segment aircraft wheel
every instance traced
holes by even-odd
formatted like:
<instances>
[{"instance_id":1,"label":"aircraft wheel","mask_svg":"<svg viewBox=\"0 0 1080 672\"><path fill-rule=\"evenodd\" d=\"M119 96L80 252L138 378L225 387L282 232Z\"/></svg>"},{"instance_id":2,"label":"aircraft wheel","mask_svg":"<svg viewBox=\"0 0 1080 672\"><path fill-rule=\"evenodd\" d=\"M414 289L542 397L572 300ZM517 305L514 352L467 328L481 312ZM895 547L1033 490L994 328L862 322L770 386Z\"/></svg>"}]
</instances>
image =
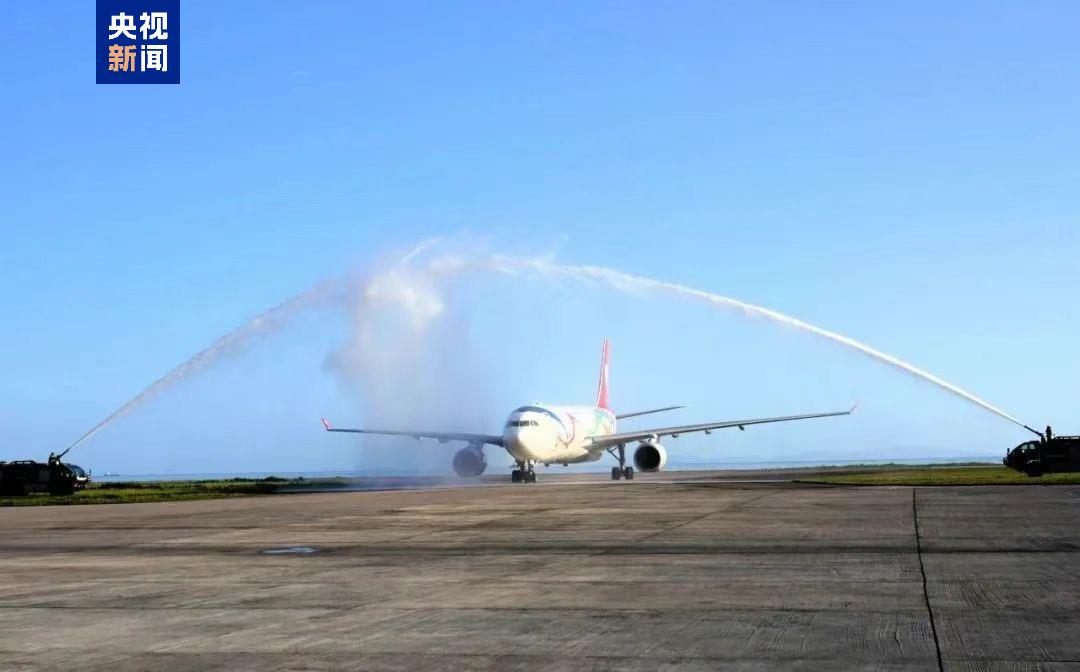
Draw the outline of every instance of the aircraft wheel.
<instances>
[{"instance_id":1,"label":"aircraft wheel","mask_svg":"<svg viewBox=\"0 0 1080 672\"><path fill-rule=\"evenodd\" d=\"M618 467L612 467L611 474L611 480L619 480L622 476L622 470Z\"/></svg>"},{"instance_id":2,"label":"aircraft wheel","mask_svg":"<svg viewBox=\"0 0 1080 672\"><path fill-rule=\"evenodd\" d=\"M526 482L531 483L536 483L536 475L534 471L526 472Z\"/></svg>"},{"instance_id":3,"label":"aircraft wheel","mask_svg":"<svg viewBox=\"0 0 1080 672\"><path fill-rule=\"evenodd\" d=\"M623 477L627 480L634 480L634 471L633 467L626 467L623 473Z\"/></svg>"},{"instance_id":4,"label":"aircraft wheel","mask_svg":"<svg viewBox=\"0 0 1080 672\"><path fill-rule=\"evenodd\" d=\"M511 482L516 483L522 482L522 471L516 469L511 472Z\"/></svg>"}]
</instances>

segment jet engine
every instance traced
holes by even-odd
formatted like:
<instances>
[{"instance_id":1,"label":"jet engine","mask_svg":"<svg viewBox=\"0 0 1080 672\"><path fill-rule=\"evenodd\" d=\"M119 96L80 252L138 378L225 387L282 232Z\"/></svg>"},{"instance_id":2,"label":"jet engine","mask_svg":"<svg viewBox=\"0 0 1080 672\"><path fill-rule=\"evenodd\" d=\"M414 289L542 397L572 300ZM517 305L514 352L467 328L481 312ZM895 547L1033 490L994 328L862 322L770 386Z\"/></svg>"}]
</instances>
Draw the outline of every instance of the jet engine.
<instances>
[{"instance_id":1,"label":"jet engine","mask_svg":"<svg viewBox=\"0 0 1080 672\"><path fill-rule=\"evenodd\" d=\"M456 474L461 477L473 477L481 475L485 470L487 465L484 453L479 448L469 447L460 450L453 456L453 468Z\"/></svg>"},{"instance_id":2,"label":"jet engine","mask_svg":"<svg viewBox=\"0 0 1080 672\"><path fill-rule=\"evenodd\" d=\"M647 473L661 471L667 463L667 453L665 448L658 442L649 441L640 443L633 455L633 462L638 471Z\"/></svg>"}]
</instances>

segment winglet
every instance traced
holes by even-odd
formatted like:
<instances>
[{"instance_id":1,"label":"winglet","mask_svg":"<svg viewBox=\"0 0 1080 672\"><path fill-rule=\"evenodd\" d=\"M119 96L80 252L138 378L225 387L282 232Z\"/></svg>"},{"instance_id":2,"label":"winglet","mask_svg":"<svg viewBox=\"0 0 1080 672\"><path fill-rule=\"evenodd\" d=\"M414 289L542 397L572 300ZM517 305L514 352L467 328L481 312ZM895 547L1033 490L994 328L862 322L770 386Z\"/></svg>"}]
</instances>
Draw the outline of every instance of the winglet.
<instances>
[{"instance_id":1,"label":"winglet","mask_svg":"<svg viewBox=\"0 0 1080 672\"><path fill-rule=\"evenodd\" d=\"M856 402L851 408L848 412L848 414L855 413L853 412L857 409L861 402Z\"/></svg>"},{"instance_id":2,"label":"winglet","mask_svg":"<svg viewBox=\"0 0 1080 672\"><path fill-rule=\"evenodd\" d=\"M321 418L321 421L326 431L331 431L332 429L331 423L325 418Z\"/></svg>"}]
</instances>

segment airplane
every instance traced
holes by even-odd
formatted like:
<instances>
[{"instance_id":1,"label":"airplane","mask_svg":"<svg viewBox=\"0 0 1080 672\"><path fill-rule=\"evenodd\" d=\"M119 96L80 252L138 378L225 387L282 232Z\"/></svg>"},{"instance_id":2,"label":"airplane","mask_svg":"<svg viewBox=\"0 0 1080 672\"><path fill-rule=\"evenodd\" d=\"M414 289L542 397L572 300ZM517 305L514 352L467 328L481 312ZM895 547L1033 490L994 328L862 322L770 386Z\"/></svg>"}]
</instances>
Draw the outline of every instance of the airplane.
<instances>
[{"instance_id":1,"label":"airplane","mask_svg":"<svg viewBox=\"0 0 1080 672\"><path fill-rule=\"evenodd\" d=\"M616 414L609 405L608 380L610 349L608 340L604 338L596 401L593 406L559 406L536 403L516 408L507 419L502 434L481 434L411 430L351 429L334 427L323 417L322 422L326 432L336 432L413 437L417 439L434 439L441 443L460 441L468 445L453 456L453 469L460 477L477 477L486 470L487 464L483 449L486 444L506 449L517 465L510 474L513 483L532 483L536 482L535 465L562 465L598 461L607 452L619 462L611 470L611 480L633 479L635 470L648 473L661 471L667 463L667 450L658 440L662 437L678 438L682 434L698 432L709 434L714 430L737 427L741 430L750 425L848 415L853 413L858 404L845 411L738 420L728 420L687 425L651 428L620 432L616 432L616 421L683 408L677 405L627 413ZM632 456L633 466L626 465L626 445L638 442Z\"/></svg>"}]
</instances>

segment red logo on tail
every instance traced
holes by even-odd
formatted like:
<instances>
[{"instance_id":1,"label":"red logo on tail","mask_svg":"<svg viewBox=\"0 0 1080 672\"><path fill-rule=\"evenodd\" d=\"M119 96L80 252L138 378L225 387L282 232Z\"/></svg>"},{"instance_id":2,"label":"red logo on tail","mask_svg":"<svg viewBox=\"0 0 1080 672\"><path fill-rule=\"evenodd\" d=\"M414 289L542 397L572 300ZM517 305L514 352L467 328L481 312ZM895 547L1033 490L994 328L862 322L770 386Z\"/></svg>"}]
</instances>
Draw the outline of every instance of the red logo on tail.
<instances>
[{"instance_id":1,"label":"red logo on tail","mask_svg":"<svg viewBox=\"0 0 1080 672\"><path fill-rule=\"evenodd\" d=\"M598 386L596 406L602 409L610 410L609 406L608 387L609 351L609 343L608 339L604 339L602 345L602 357L599 381Z\"/></svg>"}]
</instances>

